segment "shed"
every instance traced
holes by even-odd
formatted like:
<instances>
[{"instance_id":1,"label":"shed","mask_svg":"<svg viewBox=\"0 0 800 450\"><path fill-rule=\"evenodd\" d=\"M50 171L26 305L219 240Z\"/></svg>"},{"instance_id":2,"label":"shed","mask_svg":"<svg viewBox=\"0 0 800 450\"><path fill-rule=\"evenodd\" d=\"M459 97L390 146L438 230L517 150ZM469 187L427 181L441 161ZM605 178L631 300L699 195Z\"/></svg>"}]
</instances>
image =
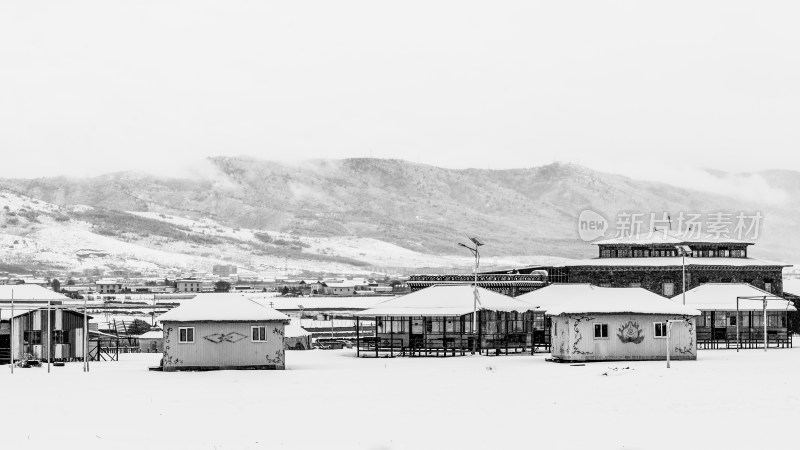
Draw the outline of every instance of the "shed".
<instances>
[{"instance_id":1,"label":"shed","mask_svg":"<svg viewBox=\"0 0 800 450\"><path fill-rule=\"evenodd\" d=\"M84 330L84 313L59 306L50 308L48 321L48 308L37 304L15 303L15 309L12 318L10 305L0 309L0 360L6 361L10 359L12 347L15 361L21 359L28 355L38 359L49 359L53 361L69 361L83 358L85 337ZM92 317L86 316L87 320Z\"/></svg>"},{"instance_id":2,"label":"shed","mask_svg":"<svg viewBox=\"0 0 800 450\"><path fill-rule=\"evenodd\" d=\"M163 330L151 330L137 337L139 344L139 351L143 353L162 353L164 350L164 335Z\"/></svg>"},{"instance_id":3,"label":"shed","mask_svg":"<svg viewBox=\"0 0 800 450\"><path fill-rule=\"evenodd\" d=\"M767 345L773 344L777 347L792 347L791 329L789 325L789 312L795 312L796 308L791 302L781 297L747 283L706 283L687 291L685 297L686 305L701 311L701 316L697 319L698 343L702 348L735 348L737 344L737 322L739 333L738 338L739 348L763 348L765 325L767 334ZM674 303L683 303L683 296L679 294L671 298ZM737 297L739 314L737 319Z\"/></svg>"},{"instance_id":4,"label":"shed","mask_svg":"<svg viewBox=\"0 0 800 450\"><path fill-rule=\"evenodd\" d=\"M670 331L669 347L670 358L676 360L694 360L697 356L695 320L700 313L695 309L673 302L643 288L623 288L599 287L586 284L553 284L522 297L524 300L541 307L551 319L551 354L556 361L655 360L666 360L668 327Z\"/></svg>"},{"instance_id":5,"label":"shed","mask_svg":"<svg viewBox=\"0 0 800 450\"><path fill-rule=\"evenodd\" d=\"M469 285L444 285L430 287L381 302L366 310L354 313L357 318L375 318L375 330L372 336L361 336L357 320L358 356L376 356L388 353L390 357L394 354L424 356L430 355L441 356L464 354L475 346L480 351L508 352L532 348L532 320L536 306L478 286L477 329L473 329L474 287Z\"/></svg>"},{"instance_id":6,"label":"shed","mask_svg":"<svg viewBox=\"0 0 800 450\"><path fill-rule=\"evenodd\" d=\"M235 293L198 294L192 301L184 302L178 307L158 317L164 331L164 354L161 364L164 371L188 370L241 369L285 369L284 348L284 327L290 321L287 315Z\"/></svg>"},{"instance_id":7,"label":"shed","mask_svg":"<svg viewBox=\"0 0 800 450\"><path fill-rule=\"evenodd\" d=\"M307 350L312 348L311 345L312 333L306 330L298 323L293 322L285 325L284 344L284 349L303 350Z\"/></svg>"}]
</instances>

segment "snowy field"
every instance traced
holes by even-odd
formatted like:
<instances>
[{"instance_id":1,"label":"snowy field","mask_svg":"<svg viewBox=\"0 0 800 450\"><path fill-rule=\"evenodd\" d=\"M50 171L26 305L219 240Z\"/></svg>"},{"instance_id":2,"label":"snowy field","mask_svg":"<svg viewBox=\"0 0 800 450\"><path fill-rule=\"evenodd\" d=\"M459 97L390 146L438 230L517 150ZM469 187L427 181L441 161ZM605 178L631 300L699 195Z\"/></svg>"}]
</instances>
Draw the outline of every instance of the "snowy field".
<instances>
[{"instance_id":1,"label":"snowy field","mask_svg":"<svg viewBox=\"0 0 800 450\"><path fill-rule=\"evenodd\" d=\"M0 372L2 435L0 448L209 449L287 448L342 449L495 449L552 448L557 449L794 448L794 429L800 416L796 379L800 365L800 348L789 349L701 351L698 361L676 362L667 370L664 362L596 363L578 366L545 362L545 354L491 357L356 359L354 350L288 352L286 371L232 371L181 373L148 372L147 367L158 363L159 354L125 354L119 362L93 363L90 374L83 373L79 362L46 372L46 368L16 369L12 376L7 366Z\"/></svg>"}]
</instances>

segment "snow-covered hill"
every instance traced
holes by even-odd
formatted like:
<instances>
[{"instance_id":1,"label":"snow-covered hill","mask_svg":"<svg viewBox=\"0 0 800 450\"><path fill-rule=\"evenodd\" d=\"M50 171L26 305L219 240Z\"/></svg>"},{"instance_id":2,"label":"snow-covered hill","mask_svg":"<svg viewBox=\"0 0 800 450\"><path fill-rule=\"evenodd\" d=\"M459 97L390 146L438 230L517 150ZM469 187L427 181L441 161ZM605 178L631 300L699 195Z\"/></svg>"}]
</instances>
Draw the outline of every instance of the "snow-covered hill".
<instances>
[{"instance_id":1,"label":"snow-covered hill","mask_svg":"<svg viewBox=\"0 0 800 450\"><path fill-rule=\"evenodd\" d=\"M415 267L452 265L468 267L471 261L468 257L451 256L441 257L414 251L372 238L340 237L306 237L275 231L234 228L207 218L195 219L159 213L133 211L125 214L167 226L174 225L186 237L175 239L155 233L145 236L127 232L107 233L102 225L82 220L87 212L98 209L86 206L59 206L11 192L0 192L0 246L2 262L34 269L55 269L77 271L96 268L135 271L148 273L166 270L208 269L215 264L232 263L255 271L289 267L293 269L334 272L364 272L369 267ZM531 257L491 258L488 262L495 265L511 266L531 262Z\"/></svg>"},{"instance_id":2,"label":"snow-covered hill","mask_svg":"<svg viewBox=\"0 0 800 450\"><path fill-rule=\"evenodd\" d=\"M597 250L579 239L576 219L583 209L595 210L611 220L621 211L711 214L718 211L760 211L765 219L752 256L793 263L800 252L800 237L793 232L800 218L797 203L800 173L782 172L749 175L742 180L758 178L776 197L756 201L737 194L711 193L598 172L577 165L556 164L526 169L502 170L453 170L395 160L363 159L309 161L292 165L246 158L210 158L209 165L214 169L194 178L168 178L139 173L124 172L79 179L60 177L1 181L0 243L5 251L2 261L58 267L203 268L224 261L257 271L286 267L324 271L363 271L372 266L413 267L470 266L469 254L455 244L470 233L485 239L483 266L506 266L593 256ZM730 174L708 173L708 177L736 178Z\"/></svg>"}]
</instances>

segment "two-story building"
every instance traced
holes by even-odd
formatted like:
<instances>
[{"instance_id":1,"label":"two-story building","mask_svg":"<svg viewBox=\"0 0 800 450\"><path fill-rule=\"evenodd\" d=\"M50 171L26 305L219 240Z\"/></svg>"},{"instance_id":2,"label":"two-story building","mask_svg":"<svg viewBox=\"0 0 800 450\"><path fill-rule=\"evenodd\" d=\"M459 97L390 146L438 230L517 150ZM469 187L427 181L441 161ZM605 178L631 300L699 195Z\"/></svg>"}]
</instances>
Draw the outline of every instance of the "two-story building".
<instances>
[{"instance_id":1,"label":"two-story building","mask_svg":"<svg viewBox=\"0 0 800 450\"><path fill-rule=\"evenodd\" d=\"M115 294L123 292L123 283L115 280L98 280L95 284L95 289L98 294Z\"/></svg>"},{"instance_id":2,"label":"two-story building","mask_svg":"<svg viewBox=\"0 0 800 450\"><path fill-rule=\"evenodd\" d=\"M641 287L668 298L683 292L684 274L687 291L704 283L746 283L774 294L781 295L783 291L782 280L782 271L786 264L752 258L748 249L754 243L721 237L690 237L667 231L659 230L631 236L596 241L599 256L558 266L534 266L478 273L478 286L515 296L540 288L551 283L586 283L603 287ZM421 274L411 276L408 284L414 291L432 285L471 282L471 275ZM537 274L541 278L529 279Z\"/></svg>"}]
</instances>

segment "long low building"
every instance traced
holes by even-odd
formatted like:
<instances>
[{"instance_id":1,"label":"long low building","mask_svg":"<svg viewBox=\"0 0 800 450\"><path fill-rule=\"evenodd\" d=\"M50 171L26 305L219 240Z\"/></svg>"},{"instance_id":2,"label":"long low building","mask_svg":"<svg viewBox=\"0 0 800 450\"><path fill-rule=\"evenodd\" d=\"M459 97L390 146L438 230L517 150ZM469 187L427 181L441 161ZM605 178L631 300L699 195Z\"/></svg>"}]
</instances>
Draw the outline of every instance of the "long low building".
<instances>
[{"instance_id":1,"label":"long low building","mask_svg":"<svg viewBox=\"0 0 800 450\"><path fill-rule=\"evenodd\" d=\"M792 347L792 334L789 324L789 314L797 311L792 302L766 291L744 283L727 284L717 283L710 283L693 288L685 293L685 304L702 312L697 322L698 330L698 342L701 347L710 348L735 348L761 348L765 345L779 347ZM677 295L671 299L676 303L683 303L684 295ZM767 340L765 344L765 331Z\"/></svg>"},{"instance_id":2,"label":"long low building","mask_svg":"<svg viewBox=\"0 0 800 450\"><path fill-rule=\"evenodd\" d=\"M474 348L482 352L504 352L533 349L533 314L537 307L484 288L478 288L477 327L473 326L475 299L473 287L468 285L447 285L430 287L382 302L369 309L353 314L358 318L375 319L375 333L365 336L357 332L358 356L402 355L419 356L449 356L462 355Z\"/></svg>"}]
</instances>

